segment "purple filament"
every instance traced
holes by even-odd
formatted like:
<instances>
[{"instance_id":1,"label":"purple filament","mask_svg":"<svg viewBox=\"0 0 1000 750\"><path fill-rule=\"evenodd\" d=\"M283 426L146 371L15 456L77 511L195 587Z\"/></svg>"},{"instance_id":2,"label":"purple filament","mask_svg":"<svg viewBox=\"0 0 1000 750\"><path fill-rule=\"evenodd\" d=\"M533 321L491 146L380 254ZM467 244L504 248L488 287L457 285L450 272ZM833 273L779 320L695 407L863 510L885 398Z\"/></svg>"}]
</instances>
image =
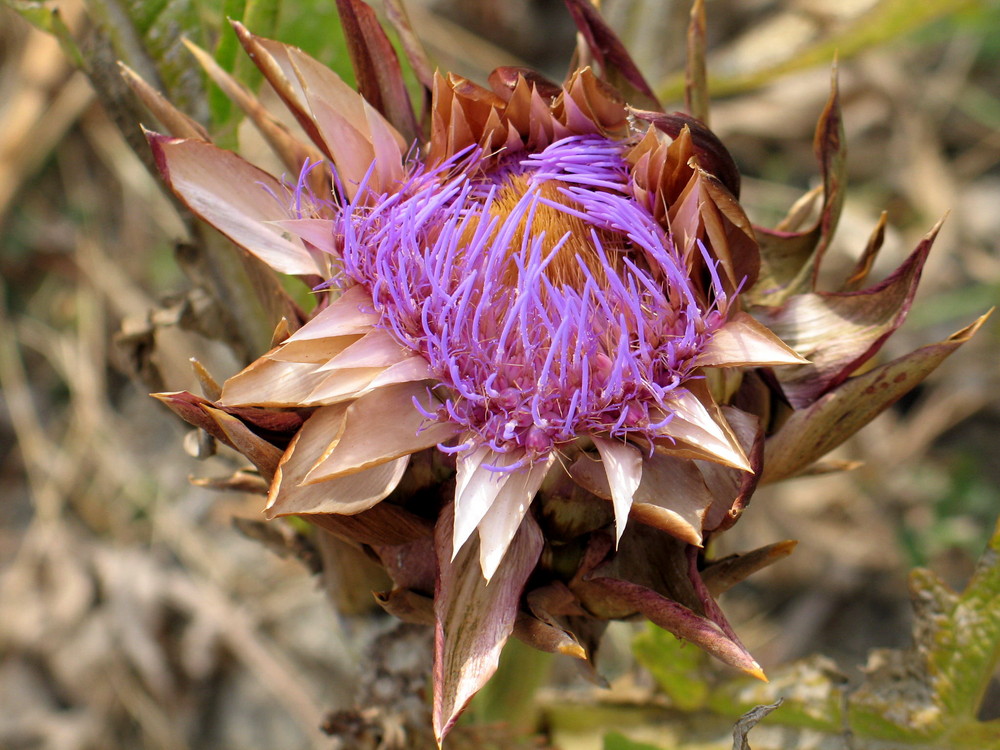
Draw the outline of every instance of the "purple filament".
<instances>
[{"instance_id":1,"label":"purple filament","mask_svg":"<svg viewBox=\"0 0 1000 750\"><path fill-rule=\"evenodd\" d=\"M670 398L694 372L693 363L715 329L724 322L726 303L717 275L711 267L713 303L700 302L674 239L633 195L624 143L592 135L566 138L531 156L486 161L477 150L466 150L431 171L417 164L397 191L375 196L363 183L354 200L342 206L334 226L346 276L370 290L383 326L429 361L444 405L433 417L461 424L469 433L468 449L483 444L500 453L523 447L534 458L583 434L656 439L671 419ZM584 227L587 236L548 237L536 221L542 211ZM525 187L511 207L507 198L513 185ZM585 242L587 256L565 254ZM552 273L558 259L564 275Z\"/></svg>"}]
</instances>

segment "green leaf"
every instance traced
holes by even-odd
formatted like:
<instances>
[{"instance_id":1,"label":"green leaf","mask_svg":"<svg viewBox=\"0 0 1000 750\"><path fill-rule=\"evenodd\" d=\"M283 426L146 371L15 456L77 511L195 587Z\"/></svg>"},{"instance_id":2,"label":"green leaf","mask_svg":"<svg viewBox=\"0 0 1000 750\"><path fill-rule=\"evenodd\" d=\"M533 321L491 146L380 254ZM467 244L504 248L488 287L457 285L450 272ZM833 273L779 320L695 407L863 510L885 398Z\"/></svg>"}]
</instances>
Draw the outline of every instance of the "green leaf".
<instances>
[{"instance_id":1,"label":"green leaf","mask_svg":"<svg viewBox=\"0 0 1000 750\"><path fill-rule=\"evenodd\" d=\"M704 669L707 659L704 651L680 640L672 634L653 625L649 626L633 640L633 652L638 662L648 670L674 706L682 710L691 711L705 706L709 693L709 687L704 678Z\"/></svg>"},{"instance_id":2,"label":"green leaf","mask_svg":"<svg viewBox=\"0 0 1000 750\"><path fill-rule=\"evenodd\" d=\"M637 742L629 739L623 735L617 732L612 732L604 737L603 750L662 750L661 748L647 743Z\"/></svg>"},{"instance_id":3,"label":"green leaf","mask_svg":"<svg viewBox=\"0 0 1000 750\"><path fill-rule=\"evenodd\" d=\"M1000 726L1000 722L981 723L976 720L976 713L1000 657L1000 524L1000 520L972 579L962 594L956 594L927 569L915 569L911 575L911 594L917 614L913 647L908 651L880 659L865 685L852 696L850 712L852 726L871 735L890 739L911 740L949 738L956 748L963 737L976 737ZM994 742L1000 744L1000 731L993 734Z\"/></svg>"},{"instance_id":4,"label":"green leaf","mask_svg":"<svg viewBox=\"0 0 1000 750\"><path fill-rule=\"evenodd\" d=\"M770 682L766 684L744 679L728 681L714 690L709 700L711 709L723 716L741 715L761 704L772 704L780 698L784 701L780 712L770 722L800 729L837 733L842 730L846 680L839 672L831 660L821 656L814 656L781 667L769 672Z\"/></svg>"},{"instance_id":5,"label":"green leaf","mask_svg":"<svg viewBox=\"0 0 1000 750\"><path fill-rule=\"evenodd\" d=\"M236 35L227 28L221 30L218 42L214 52L214 58L221 68L232 75L236 64L237 54L242 54ZM228 123L234 112L234 108L229 98L218 88L214 86L209 86L207 93L212 122L218 128ZM222 15L226 18L244 21L246 12L247 0L224 0Z\"/></svg>"},{"instance_id":6,"label":"green leaf","mask_svg":"<svg viewBox=\"0 0 1000 750\"><path fill-rule=\"evenodd\" d=\"M280 0L224 0L223 15L225 19L238 20L256 34L270 38L275 34L282 5ZM257 89L262 79L261 73L241 48L237 38L227 24L223 24L213 58L225 71L252 90ZM236 146L233 130L242 118L241 112L221 90L214 86L209 86L208 94L210 110L215 131L221 129L232 143L226 144L223 137L222 145Z\"/></svg>"},{"instance_id":7,"label":"green leaf","mask_svg":"<svg viewBox=\"0 0 1000 750\"><path fill-rule=\"evenodd\" d=\"M16 11L27 21L41 30L51 34L57 38L63 51L75 66L81 69L86 69L85 60L76 42L58 10L44 5L40 2L27 2L23 0L4 0L4 4Z\"/></svg>"},{"instance_id":8,"label":"green leaf","mask_svg":"<svg viewBox=\"0 0 1000 750\"><path fill-rule=\"evenodd\" d=\"M951 616L952 626L937 633L930 655L931 671L945 707L950 713L971 718L975 716L991 677L1000 658L1000 520L972 579L962 594L958 596ZM925 575L914 577L914 585L919 586L922 578L932 575L927 571L916 571Z\"/></svg>"},{"instance_id":9,"label":"green leaf","mask_svg":"<svg viewBox=\"0 0 1000 750\"><path fill-rule=\"evenodd\" d=\"M167 11L171 0L128 0L125 4L126 10L137 30L143 36L149 35L155 22Z\"/></svg>"},{"instance_id":10,"label":"green leaf","mask_svg":"<svg viewBox=\"0 0 1000 750\"><path fill-rule=\"evenodd\" d=\"M298 47L330 67L349 85L354 87L355 82L354 75L346 45L345 34L336 9L336 3L328 0L299 0L293 4L283 5L279 14L278 23L274 38ZM256 33L260 33L257 29L249 28Z\"/></svg>"},{"instance_id":11,"label":"green leaf","mask_svg":"<svg viewBox=\"0 0 1000 750\"><path fill-rule=\"evenodd\" d=\"M160 89L175 106L200 120L205 118L204 90L199 77L192 74L192 60L180 40L185 36L203 45L208 31L193 0L136 0L124 5L112 0L89 0L87 8L92 27L88 40L84 69L91 75L102 98L111 98L112 87L101 79L105 76L119 77L113 67L116 60L120 60L134 70L155 88Z\"/></svg>"}]
</instances>

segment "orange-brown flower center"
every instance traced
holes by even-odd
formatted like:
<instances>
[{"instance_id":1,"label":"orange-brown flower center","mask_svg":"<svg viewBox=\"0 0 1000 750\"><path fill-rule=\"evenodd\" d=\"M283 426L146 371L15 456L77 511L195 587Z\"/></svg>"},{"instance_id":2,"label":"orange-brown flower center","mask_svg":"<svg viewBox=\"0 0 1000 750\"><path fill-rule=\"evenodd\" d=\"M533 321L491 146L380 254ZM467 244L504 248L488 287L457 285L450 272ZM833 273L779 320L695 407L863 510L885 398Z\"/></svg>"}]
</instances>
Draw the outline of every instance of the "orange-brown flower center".
<instances>
[{"instance_id":1,"label":"orange-brown flower center","mask_svg":"<svg viewBox=\"0 0 1000 750\"><path fill-rule=\"evenodd\" d=\"M513 260L513 255L540 238L543 258L549 261L545 271L546 276L555 286L571 286L581 290L586 279L581 267L581 262L599 282L603 280L604 272L594 241L595 234L614 267L626 244L620 235L592 227L576 214L580 210L563 191L568 185L557 180L548 180L532 186L528 175L513 175L505 180L491 207L490 215L500 219L499 226L503 226L515 213L521 215L508 246L508 254L511 259L506 270L506 280L513 285L516 281L517 267ZM524 211L521 203L530 189L536 198L530 210Z\"/></svg>"}]
</instances>

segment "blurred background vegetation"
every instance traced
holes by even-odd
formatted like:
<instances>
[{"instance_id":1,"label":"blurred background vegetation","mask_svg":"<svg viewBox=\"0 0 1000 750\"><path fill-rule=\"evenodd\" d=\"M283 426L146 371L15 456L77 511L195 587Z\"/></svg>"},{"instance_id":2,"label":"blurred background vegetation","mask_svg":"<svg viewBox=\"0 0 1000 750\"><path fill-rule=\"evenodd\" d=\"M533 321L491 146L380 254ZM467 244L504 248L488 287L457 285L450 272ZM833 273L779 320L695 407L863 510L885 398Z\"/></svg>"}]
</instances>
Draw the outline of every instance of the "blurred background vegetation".
<instances>
[{"instance_id":1,"label":"blurred background vegetation","mask_svg":"<svg viewBox=\"0 0 1000 750\"><path fill-rule=\"evenodd\" d=\"M93 0L35 4L6 0L0 19L0 747L69 750L135 748L337 748L318 728L327 711L351 706L360 680L371 679L372 645L394 624L370 612L336 616L328 604L332 584L246 536L259 516L259 498L212 492L187 480L231 472L231 457L220 455L195 464L198 443L147 392L198 387L187 360L196 355L220 381L266 347L275 318L253 302L252 277L223 243L178 210L151 172L137 123L156 124L127 91L114 64L120 57L208 128L218 142L254 155L263 149L219 91L211 89L179 40L185 33L251 86L259 83L223 18L240 18L257 33L299 45L351 79L333 0ZM774 223L817 178L811 134L828 92L831 61L837 52L849 151L847 203L828 266L850 268L884 209L889 215L877 276L895 267L939 217L948 214L908 323L886 346L885 358L943 338L1000 300L1000 4L983 0L708 0L712 121L746 176L743 200L756 223ZM994 320L917 391L838 451L838 458L864 462L852 472L795 481L759 492L740 524L718 541L717 555L791 537L801 542L793 557L727 594L722 603L750 649L770 673L814 653L830 657L799 679L800 686L820 672L857 685L871 650L908 646L912 615L905 578L913 565L927 566L956 590L966 586L1000 511L1000 323ZM635 663L630 646L634 627L615 627L601 665L612 689L596 689L558 661L537 708L563 750L641 747L605 732L656 724L650 710L700 708L711 668L649 631L636 649L646 666L668 663L696 673L673 692ZM496 65L525 62L561 78L575 39L560 0L409 0L412 21L440 67L480 80ZM604 0L601 7L670 106L679 107L688 3L669 0ZM471 717L495 721L511 690L477 703ZM1000 718L1000 686L994 681L978 711L981 719ZM522 747L496 731L469 741L480 747ZM730 725L740 714L735 700L714 704ZM665 728L652 728L643 740L671 747ZM806 748L800 736L766 745ZM520 705L521 729L538 716Z\"/></svg>"}]
</instances>

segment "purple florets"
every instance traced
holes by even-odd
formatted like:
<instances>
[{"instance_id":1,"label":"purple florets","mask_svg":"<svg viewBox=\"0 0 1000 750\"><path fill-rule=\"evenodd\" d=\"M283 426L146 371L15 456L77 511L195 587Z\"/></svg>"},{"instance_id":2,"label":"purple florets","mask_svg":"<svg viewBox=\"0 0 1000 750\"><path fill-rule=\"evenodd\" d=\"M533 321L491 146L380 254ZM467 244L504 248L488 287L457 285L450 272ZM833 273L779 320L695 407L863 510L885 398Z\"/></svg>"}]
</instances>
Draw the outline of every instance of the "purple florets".
<instances>
[{"instance_id":1,"label":"purple florets","mask_svg":"<svg viewBox=\"0 0 1000 750\"><path fill-rule=\"evenodd\" d=\"M710 334L723 322L724 311L706 309L699 301L673 238L634 197L623 143L598 136L574 136L554 143L541 152L505 161L484 161L479 152L467 151L431 171L416 167L398 192L375 197L363 189L341 213L338 225L345 274L370 290L384 327L425 357L442 385L443 408L433 417L457 422L471 433L473 442L502 453L520 447L537 456L582 434L656 437L671 417L669 397L692 374L693 363Z\"/></svg>"}]
</instances>

